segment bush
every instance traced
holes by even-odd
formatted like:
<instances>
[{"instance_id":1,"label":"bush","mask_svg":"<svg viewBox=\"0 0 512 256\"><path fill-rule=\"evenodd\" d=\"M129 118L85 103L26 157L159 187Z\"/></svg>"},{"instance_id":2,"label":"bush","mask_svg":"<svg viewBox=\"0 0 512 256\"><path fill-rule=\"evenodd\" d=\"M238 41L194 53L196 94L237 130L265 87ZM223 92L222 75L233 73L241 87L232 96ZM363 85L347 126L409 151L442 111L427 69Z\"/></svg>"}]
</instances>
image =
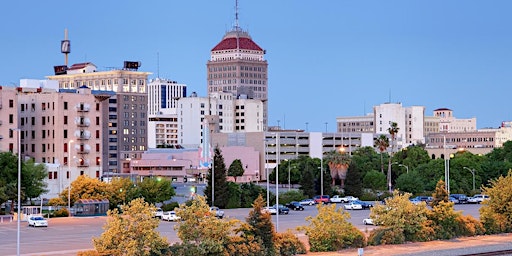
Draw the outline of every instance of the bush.
<instances>
[{"instance_id":1,"label":"bush","mask_svg":"<svg viewBox=\"0 0 512 256\"><path fill-rule=\"evenodd\" d=\"M192 256L203 255L198 245L190 243L175 243L169 247L169 252L170 250L171 255Z\"/></svg>"},{"instance_id":2,"label":"bush","mask_svg":"<svg viewBox=\"0 0 512 256\"><path fill-rule=\"evenodd\" d=\"M483 194L489 195L489 199L482 202L482 206L480 209L480 218L485 228L487 233L507 233L512 232L512 171L511 169L505 177L502 176L490 182L490 187L483 188Z\"/></svg>"},{"instance_id":3,"label":"bush","mask_svg":"<svg viewBox=\"0 0 512 256\"><path fill-rule=\"evenodd\" d=\"M69 212L68 212L67 208L62 208L58 210L57 210L52 213L52 217L67 217L69 216Z\"/></svg>"},{"instance_id":4,"label":"bush","mask_svg":"<svg viewBox=\"0 0 512 256\"><path fill-rule=\"evenodd\" d=\"M168 204L163 204L160 208L164 211L172 211L176 210L174 209L179 207L179 204L176 202L172 202Z\"/></svg>"},{"instance_id":5,"label":"bush","mask_svg":"<svg viewBox=\"0 0 512 256\"><path fill-rule=\"evenodd\" d=\"M89 250L87 251L79 251L77 254L77 256L100 256L99 252L95 250Z\"/></svg>"},{"instance_id":6,"label":"bush","mask_svg":"<svg viewBox=\"0 0 512 256\"><path fill-rule=\"evenodd\" d=\"M318 213L315 217L307 216L306 221L310 222L309 226L301 226L297 229L305 232L309 239L310 249L312 252L323 251L335 251L347 248L357 248L365 246L365 238L363 233L352 225L348 220L351 215L340 208L336 209L336 205L332 204L333 205L317 205Z\"/></svg>"},{"instance_id":7,"label":"bush","mask_svg":"<svg viewBox=\"0 0 512 256\"><path fill-rule=\"evenodd\" d=\"M281 193L279 196L279 200L280 204L286 204L292 201L299 201L306 198L301 190L291 190L284 193Z\"/></svg>"},{"instance_id":8,"label":"bush","mask_svg":"<svg viewBox=\"0 0 512 256\"><path fill-rule=\"evenodd\" d=\"M478 220L473 217L468 215L469 216L458 216L456 220L458 225L457 228L457 233L461 236L473 236L485 234L485 229L482 223Z\"/></svg>"},{"instance_id":9,"label":"bush","mask_svg":"<svg viewBox=\"0 0 512 256\"><path fill-rule=\"evenodd\" d=\"M306 254L306 249L304 244L300 241L296 235L289 231L288 231L284 233L276 233L274 237L274 244L276 252L278 252L278 255L287 256L289 256L299 254Z\"/></svg>"}]
</instances>

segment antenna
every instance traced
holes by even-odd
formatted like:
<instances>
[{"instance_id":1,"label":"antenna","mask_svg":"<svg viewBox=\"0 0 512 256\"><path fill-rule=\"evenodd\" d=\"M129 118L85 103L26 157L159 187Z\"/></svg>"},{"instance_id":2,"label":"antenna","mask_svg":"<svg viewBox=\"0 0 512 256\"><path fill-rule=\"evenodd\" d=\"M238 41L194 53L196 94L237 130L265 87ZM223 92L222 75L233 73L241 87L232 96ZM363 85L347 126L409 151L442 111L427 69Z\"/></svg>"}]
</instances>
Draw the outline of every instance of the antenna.
<instances>
[{"instance_id":1,"label":"antenna","mask_svg":"<svg viewBox=\"0 0 512 256\"><path fill-rule=\"evenodd\" d=\"M157 52L157 78L160 78L159 71L159 52Z\"/></svg>"},{"instance_id":2,"label":"antenna","mask_svg":"<svg viewBox=\"0 0 512 256\"><path fill-rule=\"evenodd\" d=\"M238 19L238 0L236 0L235 3L235 27L238 31L239 26Z\"/></svg>"}]
</instances>

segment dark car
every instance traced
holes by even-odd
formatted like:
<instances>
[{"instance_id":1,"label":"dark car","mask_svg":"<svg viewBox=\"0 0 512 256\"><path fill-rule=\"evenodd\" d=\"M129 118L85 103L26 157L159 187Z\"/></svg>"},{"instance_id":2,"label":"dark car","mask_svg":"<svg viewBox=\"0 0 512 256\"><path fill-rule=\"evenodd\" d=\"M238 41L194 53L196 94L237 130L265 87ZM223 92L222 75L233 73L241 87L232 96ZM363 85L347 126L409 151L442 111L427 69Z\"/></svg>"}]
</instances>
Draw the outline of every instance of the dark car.
<instances>
[{"instance_id":1,"label":"dark car","mask_svg":"<svg viewBox=\"0 0 512 256\"><path fill-rule=\"evenodd\" d=\"M278 205L274 205L274 207L278 209L280 215L281 214L288 214L289 212L289 208L283 205L279 204L279 207L276 206Z\"/></svg>"},{"instance_id":2,"label":"dark car","mask_svg":"<svg viewBox=\"0 0 512 256\"><path fill-rule=\"evenodd\" d=\"M355 202L361 205L363 209L369 209L374 206L373 205L373 204L358 200L355 201Z\"/></svg>"},{"instance_id":3,"label":"dark car","mask_svg":"<svg viewBox=\"0 0 512 256\"><path fill-rule=\"evenodd\" d=\"M287 207L292 210L299 211L303 211L304 209L304 208L300 203L296 201L293 201L285 205Z\"/></svg>"},{"instance_id":4,"label":"dark car","mask_svg":"<svg viewBox=\"0 0 512 256\"><path fill-rule=\"evenodd\" d=\"M432 197L426 196L418 196L414 198L412 198L417 200L419 201L423 201L428 203L432 201Z\"/></svg>"},{"instance_id":5,"label":"dark car","mask_svg":"<svg viewBox=\"0 0 512 256\"><path fill-rule=\"evenodd\" d=\"M449 196L455 197L453 198L457 199L460 204L464 204L467 203L467 196L464 194L452 194Z\"/></svg>"}]
</instances>

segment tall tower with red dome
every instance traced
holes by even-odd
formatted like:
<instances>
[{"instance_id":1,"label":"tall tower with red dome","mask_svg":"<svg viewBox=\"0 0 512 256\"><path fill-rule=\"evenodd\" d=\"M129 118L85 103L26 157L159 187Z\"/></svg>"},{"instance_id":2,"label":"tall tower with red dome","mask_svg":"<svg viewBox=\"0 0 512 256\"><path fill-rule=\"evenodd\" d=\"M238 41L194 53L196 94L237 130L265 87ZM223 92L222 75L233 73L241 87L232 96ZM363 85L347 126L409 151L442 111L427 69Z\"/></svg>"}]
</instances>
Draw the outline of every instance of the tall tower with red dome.
<instances>
[{"instance_id":1,"label":"tall tower with red dome","mask_svg":"<svg viewBox=\"0 0 512 256\"><path fill-rule=\"evenodd\" d=\"M229 92L238 98L258 99L262 100L264 108L263 115L257 123L262 125L258 130L266 130L268 115L268 105L267 101L268 97L268 64L264 57L266 51L254 42L248 32L240 28L238 24L238 1L236 1L235 24L233 28L225 34L221 41L211 50L211 55L210 59L207 63L207 88L209 97L212 93L219 92Z\"/></svg>"}]
</instances>

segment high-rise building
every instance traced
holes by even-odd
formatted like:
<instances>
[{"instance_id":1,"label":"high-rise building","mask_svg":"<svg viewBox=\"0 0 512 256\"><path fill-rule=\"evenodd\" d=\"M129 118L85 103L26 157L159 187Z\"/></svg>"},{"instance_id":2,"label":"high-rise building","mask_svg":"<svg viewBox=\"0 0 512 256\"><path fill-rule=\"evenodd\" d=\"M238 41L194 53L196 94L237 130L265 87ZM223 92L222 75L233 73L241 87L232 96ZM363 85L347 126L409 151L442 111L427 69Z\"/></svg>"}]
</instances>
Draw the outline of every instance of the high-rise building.
<instances>
[{"instance_id":1,"label":"high-rise building","mask_svg":"<svg viewBox=\"0 0 512 256\"><path fill-rule=\"evenodd\" d=\"M123 68L114 68L110 70L102 71L98 70L94 64L88 62L75 64L63 71L47 77L48 79L58 81L59 88L64 89L77 89L84 86L96 91L101 91L107 94L111 94L103 116L102 143L104 155L101 162L104 172L109 172L107 175L121 172L123 161L127 159L135 158L139 158L143 151L147 150L147 108L148 104L147 93L147 82L148 76L152 73L136 71L141 63L133 62L125 62Z\"/></svg>"},{"instance_id":2,"label":"high-rise building","mask_svg":"<svg viewBox=\"0 0 512 256\"><path fill-rule=\"evenodd\" d=\"M179 98L186 97L186 85L167 79L156 78L149 81L148 88L148 148L155 148L159 147L166 148L171 147L175 148L179 146L178 139L178 122L176 110Z\"/></svg>"},{"instance_id":3,"label":"high-rise building","mask_svg":"<svg viewBox=\"0 0 512 256\"><path fill-rule=\"evenodd\" d=\"M241 29L238 25L238 7L237 9L234 29L227 32L222 39L211 51L211 55L210 59L207 63L207 89L208 95L218 92L227 92L231 93L237 98L242 97L246 97L250 99L257 99L263 101L264 105L263 115L254 121L262 124L266 131L268 116L268 63L264 58L265 50L253 41L248 32Z\"/></svg>"}]
</instances>

